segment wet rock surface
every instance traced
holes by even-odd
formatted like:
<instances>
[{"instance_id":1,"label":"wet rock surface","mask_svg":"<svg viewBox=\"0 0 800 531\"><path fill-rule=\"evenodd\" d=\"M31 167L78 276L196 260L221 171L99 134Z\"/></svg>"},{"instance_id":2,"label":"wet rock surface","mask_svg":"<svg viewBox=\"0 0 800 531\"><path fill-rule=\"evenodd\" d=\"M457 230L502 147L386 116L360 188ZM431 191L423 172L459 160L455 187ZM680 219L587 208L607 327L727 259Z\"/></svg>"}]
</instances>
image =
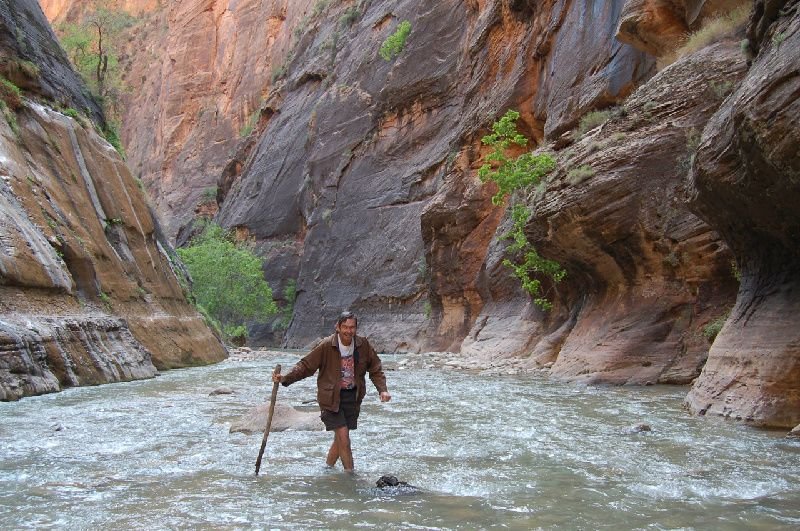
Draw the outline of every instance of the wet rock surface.
<instances>
[{"instance_id":1,"label":"wet rock surface","mask_svg":"<svg viewBox=\"0 0 800 531\"><path fill-rule=\"evenodd\" d=\"M150 354L132 335L122 319L98 316L91 318L78 316L70 318L35 318L26 320L26 325L22 326L0 319L0 400L14 400L27 396L58 391L62 388L148 378L155 376L156 370L152 363Z\"/></svg>"},{"instance_id":2,"label":"wet rock surface","mask_svg":"<svg viewBox=\"0 0 800 531\"><path fill-rule=\"evenodd\" d=\"M403 496L419 494L423 492L422 490L404 481L401 481L396 477L392 475L383 475L376 482L376 492L384 496Z\"/></svg>"}]
</instances>

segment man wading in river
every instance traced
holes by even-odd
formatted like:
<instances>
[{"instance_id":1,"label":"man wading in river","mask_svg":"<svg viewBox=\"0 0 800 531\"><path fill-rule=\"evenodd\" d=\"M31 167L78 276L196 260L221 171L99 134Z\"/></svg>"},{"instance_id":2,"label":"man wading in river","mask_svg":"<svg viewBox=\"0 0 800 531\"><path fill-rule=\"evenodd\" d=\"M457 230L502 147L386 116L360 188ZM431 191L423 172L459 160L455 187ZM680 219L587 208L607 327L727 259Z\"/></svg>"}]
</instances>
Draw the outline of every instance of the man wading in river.
<instances>
[{"instance_id":1,"label":"man wading in river","mask_svg":"<svg viewBox=\"0 0 800 531\"><path fill-rule=\"evenodd\" d=\"M327 465L332 468L340 457L345 471L352 472L354 467L349 432L356 429L361 403L366 393L365 376L367 372L380 395L381 402L388 402L391 398L387 389L385 377L379 357L365 338L356 335L357 319L353 312L346 311L339 316L335 327L336 333L324 340L302 359L285 375L273 374L273 380L286 386L312 375L319 370L317 378L317 398L321 411L321 418L327 430L334 432L334 439L326 458Z\"/></svg>"}]
</instances>

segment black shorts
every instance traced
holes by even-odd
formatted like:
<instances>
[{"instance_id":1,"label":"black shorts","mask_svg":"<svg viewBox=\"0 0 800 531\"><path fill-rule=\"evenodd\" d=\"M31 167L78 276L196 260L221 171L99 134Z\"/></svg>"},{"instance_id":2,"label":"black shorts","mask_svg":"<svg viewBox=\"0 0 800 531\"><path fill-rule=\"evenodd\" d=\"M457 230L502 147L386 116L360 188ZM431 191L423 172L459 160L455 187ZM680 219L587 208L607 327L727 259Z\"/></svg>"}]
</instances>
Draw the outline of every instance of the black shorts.
<instances>
[{"instance_id":1,"label":"black shorts","mask_svg":"<svg viewBox=\"0 0 800 531\"><path fill-rule=\"evenodd\" d=\"M350 390L341 390L339 411L335 412L327 410L322 410L321 415L321 419L325 425L327 432L345 426L352 430L357 429L357 421L359 414L359 408L357 402L357 391L355 388Z\"/></svg>"}]
</instances>

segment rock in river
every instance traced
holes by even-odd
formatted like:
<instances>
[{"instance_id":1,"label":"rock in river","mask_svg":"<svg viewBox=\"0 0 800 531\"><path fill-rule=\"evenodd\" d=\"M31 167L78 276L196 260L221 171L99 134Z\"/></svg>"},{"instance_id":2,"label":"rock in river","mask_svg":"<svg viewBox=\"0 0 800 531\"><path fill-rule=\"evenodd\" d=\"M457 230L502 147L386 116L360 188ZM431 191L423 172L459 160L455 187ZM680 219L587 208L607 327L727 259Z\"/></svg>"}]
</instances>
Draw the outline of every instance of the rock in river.
<instances>
[{"instance_id":1,"label":"rock in river","mask_svg":"<svg viewBox=\"0 0 800 531\"><path fill-rule=\"evenodd\" d=\"M322 430L324 426L317 412L300 411L291 406L279 403L276 404L270 431L275 432L288 430L303 431L311 431ZM239 432L248 434L263 433L266 425L269 408L269 404L265 403L253 408L230 426L230 434Z\"/></svg>"}]
</instances>

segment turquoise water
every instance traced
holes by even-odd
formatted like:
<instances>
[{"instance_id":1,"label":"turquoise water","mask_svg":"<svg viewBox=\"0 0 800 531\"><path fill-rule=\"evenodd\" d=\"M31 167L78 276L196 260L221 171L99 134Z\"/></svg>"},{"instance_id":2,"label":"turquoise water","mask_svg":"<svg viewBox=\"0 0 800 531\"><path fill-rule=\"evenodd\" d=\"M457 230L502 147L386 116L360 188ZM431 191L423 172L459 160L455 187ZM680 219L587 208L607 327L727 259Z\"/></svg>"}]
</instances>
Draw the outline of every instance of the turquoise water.
<instances>
[{"instance_id":1,"label":"turquoise water","mask_svg":"<svg viewBox=\"0 0 800 531\"><path fill-rule=\"evenodd\" d=\"M353 476L323 467L331 436L324 432L279 432L270 435L260 477L253 474L261 435L229 434L230 423L270 396L269 372L278 361L288 368L298 357L290 353L263 361L222 363L215 366L168 372L152 380L77 389L0 405L0 529L314 529L385 528L408 529L800 529L800 443L784 439L782 435L712 418L693 418L682 409L686 387L575 387L532 376L487 377L449 371L412 369L386 372L394 400L382 405L371 387L353 441L357 473ZM374 481L389 473L422 489L420 494L390 497L374 489ZM315 396L313 379L279 390L278 401L296 406ZM209 396L210 390L230 386L236 394ZM640 422L650 425L653 431L634 433L630 428Z\"/></svg>"}]
</instances>

